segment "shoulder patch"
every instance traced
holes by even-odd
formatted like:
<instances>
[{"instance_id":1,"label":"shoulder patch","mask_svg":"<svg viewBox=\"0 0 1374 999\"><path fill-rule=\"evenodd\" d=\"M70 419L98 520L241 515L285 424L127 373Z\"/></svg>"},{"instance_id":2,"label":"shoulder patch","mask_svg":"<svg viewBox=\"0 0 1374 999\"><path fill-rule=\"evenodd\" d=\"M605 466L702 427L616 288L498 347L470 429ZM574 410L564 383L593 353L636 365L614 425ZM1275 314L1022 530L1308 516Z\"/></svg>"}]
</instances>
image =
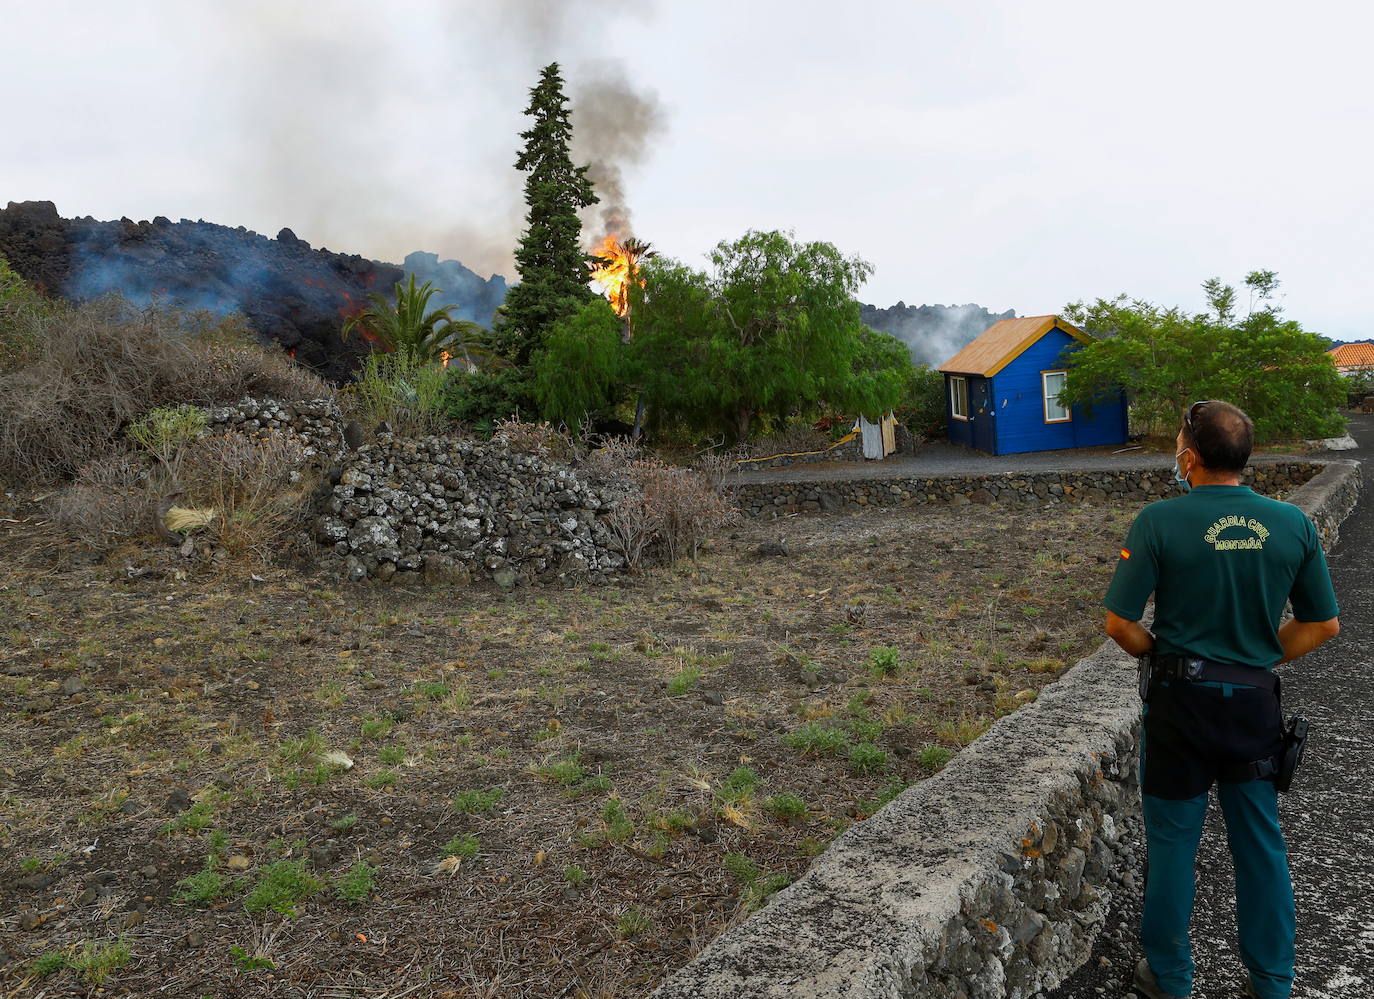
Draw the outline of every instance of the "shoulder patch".
<instances>
[{"instance_id":1,"label":"shoulder patch","mask_svg":"<svg viewBox=\"0 0 1374 999\"><path fill-rule=\"evenodd\" d=\"M1131 551L1123 547L1120 551L1120 555L1122 559L1127 560L1131 559Z\"/></svg>"}]
</instances>

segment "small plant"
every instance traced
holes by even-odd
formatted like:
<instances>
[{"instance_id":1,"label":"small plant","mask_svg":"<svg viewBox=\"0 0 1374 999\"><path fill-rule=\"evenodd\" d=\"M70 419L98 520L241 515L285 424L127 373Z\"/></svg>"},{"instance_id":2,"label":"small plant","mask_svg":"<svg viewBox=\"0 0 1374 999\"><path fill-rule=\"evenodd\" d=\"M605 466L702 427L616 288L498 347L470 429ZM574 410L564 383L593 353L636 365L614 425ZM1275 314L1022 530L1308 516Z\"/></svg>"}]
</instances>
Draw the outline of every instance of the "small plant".
<instances>
[{"instance_id":1,"label":"small plant","mask_svg":"<svg viewBox=\"0 0 1374 999\"><path fill-rule=\"evenodd\" d=\"M689 692L700 678L703 672L701 668L696 666L687 666L670 679L667 685L667 693L671 696L681 696Z\"/></svg>"},{"instance_id":2,"label":"small plant","mask_svg":"<svg viewBox=\"0 0 1374 999\"><path fill-rule=\"evenodd\" d=\"M854 773L863 774L877 773L889 768L887 753L873 743L859 743L850 747L849 754L849 764Z\"/></svg>"},{"instance_id":3,"label":"small plant","mask_svg":"<svg viewBox=\"0 0 1374 999\"><path fill-rule=\"evenodd\" d=\"M390 766L400 765L404 760L406 755L405 747L397 746L386 746L381 749L378 754L378 758L380 763Z\"/></svg>"},{"instance_id":4,"label":"small plant","mask_svg":"<svg viewBox=\"0 0 1374 999\"><path fill-rule=\"evenodd\" d=\"M283 859L268 865L261 870L258 881L244 901L244 909L254 915L270 909L291 917L295 917L297 905L321 891L324 887L320 880L305 870L305 860L291 860Z\"/></svg>"},{"instance_id":5,"label":"small plant","mask_svg":"<svg viewBox=\"0 0 1374 999\"><path fill-rule=\"evenodd\" d=\"M746 885L754 883L759 877L761 872L757 864L745 855L740 853L730 852L723 859L723 867L739 882Z\"/></svg>"},{"instance_id":6,"label":"small plant","mask_svg":"<svg viewBox=\"0 0 1374 999\"><path fill-rule=\"evenodd\" d=\"M574 865L566 866L563 872L564 879L571 885L575 887L581 887L589 881L590 877L585 870L578 866Z\"/></svg>"},{"instance_id":7,"label":"small plant","mask_svg":"<svg viewBox=\"0 0 1374 999\"><path fill-rule=\"evenodd\" d=\"M71 957L65 953L57 951L50 951L42 954L29 963L30 974L38 978L42 978L59 971L73 966Z\"/></svg>"},{"instance_id":8,"label":"small plant","mask_svg":"<svg viewBox=\"0 0 1374 999\"><path fill-rule=\"evenodd\" d=\"M388 769L384 769L368 776L365 781L368 787L375 789L382 789L391 787L395 785L399 779L395 771Z\"/></svg>"},{"instance_id":9,"label":"small plant","mask_svg":"<svg viewBox=\"0 0 1374 999\"><path fill-rule=\"evenodd\" d=\"M822 725L815 722L810 722L793 732L783 737L784 744L804 754L839 755L849 747L849 736L841 729Z\"/></svg>"},{"instance_id":10,"label":"small plant","mask_svg":"<svg viewBox=\"0 0 1374 999\"><path fill-rule=\"evenodd\" d=\"M208 426L208 417L204 411L190 404L155 408L127 428L126 433L130 440L154 456L166 468L173 482L179 481L181 463L186 447L204 433Z\"/></svg>"},{"instance_id":11,"label":"small plant","mask_svg":"<svg viewBox=\"0 0 1374 999\"><path fill-rule=\"evenodd\" d=\"M231 945L229 951L239 971L270 970L275 969L276 965L272 960L264 956L250 954L242 947L238 945Z\"/></svg>"},{"instance_id":12,"label":"small plant","mask_svg":"<svg viewBox=\"0 0 1374 999\"><path fill-rule=\"evenodd\" d=\"M871 650L866 667L873 676L880 679L899 672L902 666L901 660L897 648L890 646L879 646Z\"/></svg>"},{"instance_id":13,"label":"small plant","mask_svg":"<svg viewBox=\"0 0 1374 999\"><path fill-rule=\"evenodd\" d=\"M415 693L429 700L438 701L450 695L453 689L447 684L436 681L423 681L415 684L413 689Z\"/></svg>"},{"instance_id":14,"label":"small plant","mask_svg":"<svg viewBox=\"0 0 1374 999\"><path fill-rule=\"evenodd\" d=\"M460 791L453 797L452 804L455 811L464 814L478 813L491 811L503 796L504 792L501 788L492 788L484 791L475 789Z\"/></svg>"},{"instance_id":15,"label":"small plant","mask_svg":"<svg viewBox=\"0 0 1374 999\"><path fill-rule=\"evenodd\" d=\"M312 730L301 738L284 740L278 747L278 755L285 764L302 767L313 765L326 748L326 742L319 732Z\"/></svg>"},{"instance_id":16,"label":"small plant","mask_svg":"<svg viewBox=\"0 0 1374 999\"><path fill-rule=\"evenodd\" d=\"M377 740L385 738L391 730L394 724L394 719L388 714L370 714L363 719L361 726L361 733L364 739Z\"/></svg>"},{"instance_id":17,"label":"small plant","mask_svg":"<svg viewBox=\"0 0 1374 999\"><path fill-rule=\"evenodd\" d=\"M623 939L631 939L641 936L650 930L652 926L652 919L638 907L631 907L617 919L617 933Z\"/></svg>"},{"instance_id":18,"label":"small plant","mask_svg":"<svg viewBox=\"0 0 1374 999\"><path fill-rule=\"evenodd\" d=\"M347 814L334 819L329 822L329 828L334 831L339 832L344 832L355 826L359 822L359 817L355 814Z\"/></svg>"},{"instance_id":19,"label":"small plant","mask_svg":"<svg viewBox=\"0 0 1374 999\"><path fill-rule=\"evenodd\" d=\"M374 877L380 870L364 861L358 861L339 877L335 885L335 895L341 900L349 904L358 904L365 901L375 889Z\"/></svg>"},{"instance_id":20,"label":"small plant","mask_svg":"<svg viewBox=\"0 0 1374 999\"><path fill-rule=\"evenodd\" d=\"M617 798L611 798L604 804L602 812L602 818L605 828L604 833L606 841L612 843L624 843L633 836L635 827L626 810L622 801Z\"/></svg>"},{"instance_id":21,"label":"small plant","mask_svg":"<svg viewBox=\"0 0 1374 999\"><path fill-rule=\"evenodd\" d=\"M204 906L218 900L230 883L228 878L216 870L208 868L197 873L177 881L177 888L172 897L173 902L194 906Z\"/></svg>"},{"instance_id":22,"label":"small plant","mask_svg":"<svg viewBox=\"0 0 1374 999\"><path fill-rule=\"evenodd\" d=\"M904 791L907 785L898 777L894 775L889 780L886 786L875 798L862 800L856 803L856 807L859 813L865 815L872 815L893 800Z\"/></svg>"},{"instance_id":23,"label":"small plant","mask_svg":"<svg viewBox=\"0 0 1374 999\"><path fill-rule=\"evenodd\" d=\"M954 755L954 751L944 746L929 745L922 748L917 755L917 761L922 768L932 771L937 771L943 768Z\"/></svg>"},{"instance_id":24,"label":"small plant","mask_svg":"<svg viewBox=\"0 0 1374 999\"><path fill-rule=\"evenodd\" d=\"M750 797L756 789L762 785L762 778L751 768L742 766L735 769L722 785L719 794L723 801L737 802Z\"/></svg>"},{"instance_id":25,"label":"small plant","mask_svg":"<svg viewBox=\"0 0 1374 999\"><path fill-rule=\"evenodd\" d=\"M480 847L479 839L475 834L465 833L456 835L445 844L442 851L446 857L456 857L466 860L472 860L478 855Z\"/></svg>"},{"instance_id":26,"label":"small plant","mask_svg":"<svg viewBox=\"0 0 1374 999\"><path fill-rule=\"evenodd\" d=\"M762 802L764 810L780 819L792 821L803 818L807 812L807 807L803 799L793 794L785 792L771 796Z\"/></svg>"}]
</instances>

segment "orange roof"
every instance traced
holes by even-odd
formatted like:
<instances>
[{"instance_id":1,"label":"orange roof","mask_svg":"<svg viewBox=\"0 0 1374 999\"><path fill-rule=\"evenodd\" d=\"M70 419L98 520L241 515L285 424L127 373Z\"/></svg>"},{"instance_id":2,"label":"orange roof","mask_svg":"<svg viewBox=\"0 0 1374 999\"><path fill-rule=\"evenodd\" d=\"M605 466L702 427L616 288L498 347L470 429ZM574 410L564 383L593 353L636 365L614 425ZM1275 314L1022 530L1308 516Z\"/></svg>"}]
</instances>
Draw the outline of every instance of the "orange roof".
<instances>
[{"instance_id":1,"label":"orange roof","mask_svg":"<svg viewBox=\"0 0 1374 999\"><path fill-rule=\"evenodd\" d=\"M1076 339L1086 343L1092 341L1089 336L1054 315L999 320L938 369L942 372L977 375L987 377L993 376L1052 329L1056 327Z\"/></svg>"},{"instance_id":2,"label":"orange roof","mask_svg":"<svg viewBox=\"0 0 1374 999\"><path fill-rule=\"evenodd\" d=\"M1326 352L1334 364L1339 368L1374 366L1374 343L1364 342L1365 343L1342 344Z\"/></svg>"}]
</instances>

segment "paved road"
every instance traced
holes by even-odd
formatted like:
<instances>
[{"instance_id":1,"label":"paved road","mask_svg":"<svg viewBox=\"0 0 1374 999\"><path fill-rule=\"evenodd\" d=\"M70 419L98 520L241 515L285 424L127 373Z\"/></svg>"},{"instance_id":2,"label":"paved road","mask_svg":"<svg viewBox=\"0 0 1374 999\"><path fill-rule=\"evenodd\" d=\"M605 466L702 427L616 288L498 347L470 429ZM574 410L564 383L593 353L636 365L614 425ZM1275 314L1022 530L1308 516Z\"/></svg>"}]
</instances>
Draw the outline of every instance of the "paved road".
<instances>
[{"instance_id":1,"label":"paved road","mask_svg":"<svg viewBox=\"0 0 1374 999\"><path fill-rule=\"evenodd\" d=\"M1173 455L1139 448L1116 454L1117 448L1090 448L992 456L943 441L925 443L915 456L893 456L881 461L825 462L772 469L759 469L742 472L728 481L744 483L772 481L815 481L831 479L899 478L1015 472L1138 469L1168 470L1172 467ZM1289 461L1291 455L1256 455L1255 462ZM1320 452L1321 456L1345 457L1352 452Z\"/></svg>"},{"instance_id":2,"label":"paved road","mask_svg":"<svg viewBox=\"0 0 1374 999\"><path fill-rule=\"evenodd\" d=\"M1374 578L1370 557L1374 550L1374 477L1367 473L1374 453L1374 416L1353 416L1350 427L1361 449L1339 455L1365 461L1365 485L1358 505L1342 526L1340 540L1328 558L1341 607L1342 635L1283 669L1285 712L1301 711L1314 723L1306 767L1281 805L1298 903L1298 964L1293 999L1367 999L1374 994ZM1223 827L1214 802L1199 858L1199 892L1192 933L1198 971L1194 999L1236 999L1244 973L1236 953L1233 882ZM1105 934L1087 965L1049 999L1093 999L1133 995L1128 978L1138 954L1139 894L1120 890Z\"/></svg>"}]
</instances>

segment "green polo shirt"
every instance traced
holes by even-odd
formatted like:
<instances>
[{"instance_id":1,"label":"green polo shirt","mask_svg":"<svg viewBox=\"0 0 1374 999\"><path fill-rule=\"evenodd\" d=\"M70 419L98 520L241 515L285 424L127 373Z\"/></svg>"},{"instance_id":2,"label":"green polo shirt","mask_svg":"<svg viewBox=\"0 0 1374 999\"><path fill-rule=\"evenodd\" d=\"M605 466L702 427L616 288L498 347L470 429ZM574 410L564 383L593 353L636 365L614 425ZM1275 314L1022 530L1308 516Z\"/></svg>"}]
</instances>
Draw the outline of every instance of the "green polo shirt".
<instances>
[{"instance_id":1,"label":"green polo shirt","mask_svg":"<svg viewBox=\"0 0 1374 999\"><path fill-rule=\"evenodd\" d=\"M1299 507L1258 495L1246 486L1206 485L1178 497L1152 503L1142 510L1129 531L1103 605L1124 619L1138 621L1152 592L1155 599L1154 633L1160 653L1188 655L1223 663L1270 668L1282 659L1282 647L1277 634L1285 602L1291 599L1295 618L1301 621L1324 621L1338 616L1339 611L1320 541L1313 525Z\"/></svg>"}]
</instances>

